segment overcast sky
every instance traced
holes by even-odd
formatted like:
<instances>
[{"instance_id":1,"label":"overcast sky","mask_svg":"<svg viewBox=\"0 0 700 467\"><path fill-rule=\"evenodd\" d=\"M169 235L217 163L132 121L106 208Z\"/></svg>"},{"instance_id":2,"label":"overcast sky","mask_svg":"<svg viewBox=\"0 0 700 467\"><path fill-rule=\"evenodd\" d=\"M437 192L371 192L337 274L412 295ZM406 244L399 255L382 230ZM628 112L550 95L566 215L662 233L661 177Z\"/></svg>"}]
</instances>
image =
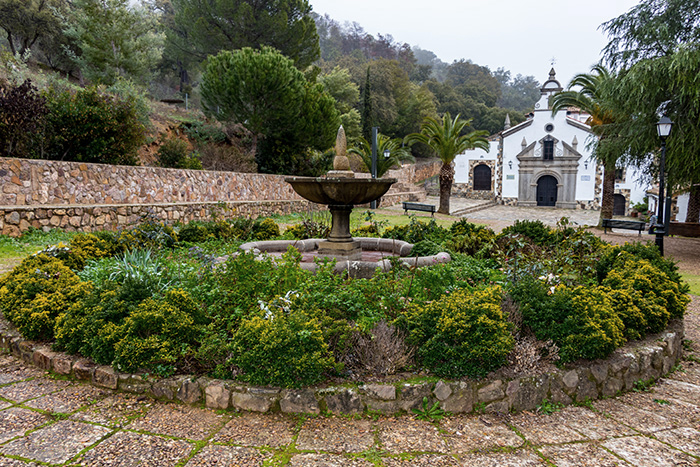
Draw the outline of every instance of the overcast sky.
<instances>
[{"instance_id":1,"label":"overcast sky","mask_svg":"<svg viewBox=\"0 0 700 467\"><path fill-rule=\"evenodd\" d=\"M513 76L520 74L533 76L541 83L546 80L553 60L558 79L564 88L575 74L586 72L600 59L600 51L608 42L606 36L597 28L604 22L626 12L639 2L631 0L419 0L309 0L315 13L326 14L340 23L357 21L369 34L391 34L395 41L433 51L440 59L448 63L464 58L494 70L500 67L510 70Z\"/></svg>"}]
</instances>

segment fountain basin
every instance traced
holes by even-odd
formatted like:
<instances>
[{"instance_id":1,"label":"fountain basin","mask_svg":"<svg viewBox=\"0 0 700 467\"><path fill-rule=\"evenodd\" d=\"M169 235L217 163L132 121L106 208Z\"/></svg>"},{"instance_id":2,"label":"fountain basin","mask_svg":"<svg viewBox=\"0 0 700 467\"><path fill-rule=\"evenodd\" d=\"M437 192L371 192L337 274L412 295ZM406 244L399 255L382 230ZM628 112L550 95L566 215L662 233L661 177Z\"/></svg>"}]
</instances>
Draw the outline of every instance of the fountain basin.
<instances>
[{"instance_id":1,"label":"fountain basin","mask_svg":"<svg viewBox=\"0 0 700 467\"><path fill-rule=\"evenodd\" d=\"M315 177L286 177L285 179L299 195L308 200L318 204L331 205L355 205L364 204L377 199L385 194L397 179L391 178L371 179Z\"/></svg>"},{"instance_id":2,"label":"fountain basin","mask_svg":"<svg viewBox=\"0 0 700 467\"><path fill-rule=\"evenodd\" d=\"M346 270L351 278L371 278L378 268L382 271L389 271L393 267L389 257L397 257L401 265L405 267L423 267L451 261L450 254L443 252L433 256L415 257L408 256L414 245L407 242L391 239L367 237L357 237L353 240L361 247L361 259L353 260L336 259L334 271L338 274ZM280 257L291 246L297 249L302 255L301 268L307 270L314 271L319 267L315 260L327 256L318 252L320 247L326 241L321 239L307 239L305 240L284 240L249 242L241 245L240 249L246 252L251 251L260 254L266 254L273 257Z\"/></svg>"}]
</instances>

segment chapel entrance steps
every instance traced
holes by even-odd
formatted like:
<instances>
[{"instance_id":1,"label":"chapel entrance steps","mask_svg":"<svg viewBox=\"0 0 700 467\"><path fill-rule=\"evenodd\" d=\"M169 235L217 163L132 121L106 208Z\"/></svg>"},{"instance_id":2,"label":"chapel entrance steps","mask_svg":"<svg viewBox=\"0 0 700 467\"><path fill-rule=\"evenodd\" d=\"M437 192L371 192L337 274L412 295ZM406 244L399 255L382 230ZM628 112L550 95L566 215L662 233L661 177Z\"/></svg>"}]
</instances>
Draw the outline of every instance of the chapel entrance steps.
<instances>
[{"instance_id":1,"label":"chapel entrance steps","mask_svg":"<svg viewBox=\"0 0 700 467\"><path fill-rule=\"evenodd\" d=\"M469 214L489 208L497 205L496 201L490 200L486 200L467 207L458 208L449 214L457 217L463 217Z\"/></svg>"}]
</instances>

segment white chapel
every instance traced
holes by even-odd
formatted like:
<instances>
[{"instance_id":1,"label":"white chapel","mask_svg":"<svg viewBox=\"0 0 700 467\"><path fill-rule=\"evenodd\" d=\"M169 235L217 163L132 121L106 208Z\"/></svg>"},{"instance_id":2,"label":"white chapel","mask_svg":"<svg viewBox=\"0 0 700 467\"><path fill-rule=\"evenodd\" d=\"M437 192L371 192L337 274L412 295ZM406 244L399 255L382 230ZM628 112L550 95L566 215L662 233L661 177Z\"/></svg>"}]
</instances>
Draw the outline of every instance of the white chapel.
<instances>
[{"instance_id":1,"label":"white chapel","mask_svg":"<svg viewBox=\"0 0 700 467\"><path fill-rule=\"evenodd\" d=\"M573 209L600 209L603 169L594 159L590 150L590 143L595 137L585 122L589 115L575 109L561 111L554 115L549 104L550 97L563 90L552 69L547 80L541 88L541 96L533 111L524 122L511 127L507 117L503 131L489 137L490 152L479 149L466 151L455 158L455 174L453 191L471 198L492 199L500 204L526 206L544 206ZM649 186L637 181L639 177L633 169L622 168L616 171L614 215L627 215L634 204L642 201Z\"/></svg>"}]
</instances>

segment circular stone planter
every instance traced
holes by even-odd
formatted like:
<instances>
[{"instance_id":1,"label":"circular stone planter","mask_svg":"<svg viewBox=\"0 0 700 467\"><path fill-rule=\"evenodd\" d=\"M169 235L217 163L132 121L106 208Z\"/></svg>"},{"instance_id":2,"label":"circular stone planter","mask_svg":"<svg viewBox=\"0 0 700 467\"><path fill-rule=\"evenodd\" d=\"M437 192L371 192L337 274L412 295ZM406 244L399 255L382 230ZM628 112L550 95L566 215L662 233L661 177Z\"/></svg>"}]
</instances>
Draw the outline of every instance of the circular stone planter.
<instances>
[{"instance_id":1,"label":"circular stone planter","mask_svg":"<svg viewBox=\"0 0 700 467\"><path fill-rule=\"evenodd\" d=\"M388 257L397 257L401 264L407 267L423 267L452 261L450 255L444 251L433 256L413 257L408 257L414 245L403 241L383 238L363 237L355 237L354 240L360 242L363 254L362 260L351 261L347 260L337 260L334 271L338 273L348 271L349 276L353 278L371 278L378 267L381 271L388 271L393 267ZM252 251L258 254L266 253L272 256L278 256L287 251L290 246L296 248L302 255L301 268L315 272L318 266L314 260L323 258L318 253L319 243L323 239L307 239L305 240L284 240L249 242L241 245L240 249L246 252Z\"/></svg>"},{"instance_id":2,"label":"circular stone planter","mask_svg":"<svg viewBox=\"0 0 700 467\"><path fill-rule=\"evenodd\" d=\"M533 410L545 400L563 405L611 396L634 389L635 382L655 380L671 371L682 356L683 321L673 321L666 331L626 345L616 350L607 360L582 361L551 372L533 376L452 381L426 377L426 382L414 383L403 382L348 385L321 388L289 389L251 386L234 381L212 379L204 377L180 376L163 379L152 379L145 375L117 373L111 366L100 366L86 359L52 351L47 347L22 339L4 318L0 318L0 349L5 349L28 364L79 380L85 380L98 387L145 395L162 400L177 400L190 404L203 404L210 408L262 412L355 414L370 410L388 414L407 412L422 406L424 396L432 406L437 401L442 409L454 413L469 413L477 408L486 412L502 412Z\"/></svg>"}]
</instances>

